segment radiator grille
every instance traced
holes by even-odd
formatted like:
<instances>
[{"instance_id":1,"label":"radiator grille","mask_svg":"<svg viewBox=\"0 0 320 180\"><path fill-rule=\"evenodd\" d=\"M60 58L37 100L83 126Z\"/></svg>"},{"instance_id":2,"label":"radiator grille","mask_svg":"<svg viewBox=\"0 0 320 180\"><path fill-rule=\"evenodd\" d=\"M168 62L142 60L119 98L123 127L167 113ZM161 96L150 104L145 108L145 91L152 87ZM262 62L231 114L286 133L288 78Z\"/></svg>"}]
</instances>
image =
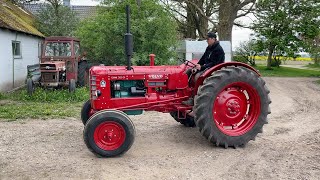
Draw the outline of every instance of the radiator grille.
<instances>
[{"instance_id":1,"label":"radiator grille","mask_svg":"<svg viewBox=\"0 0 320 180\"><path fill-rule=\"evenodd\" d=\"M46 82L57 82L57 77L56 73L42 73L42 80Z\"/></svg>"}]
</instances>

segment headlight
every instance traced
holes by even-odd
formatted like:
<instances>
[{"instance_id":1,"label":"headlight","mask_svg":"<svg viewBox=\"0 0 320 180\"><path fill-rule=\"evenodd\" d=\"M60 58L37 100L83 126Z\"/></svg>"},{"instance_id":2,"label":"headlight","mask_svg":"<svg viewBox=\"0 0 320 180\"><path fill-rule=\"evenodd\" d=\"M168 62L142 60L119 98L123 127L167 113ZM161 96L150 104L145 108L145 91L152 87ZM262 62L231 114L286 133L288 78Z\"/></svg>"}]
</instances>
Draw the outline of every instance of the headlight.
<instances>
[{"instance_id":1,"label":"headlight","mask_svg":"<svg viewBox=\"0 0 320 180\"><path fill-rule=\"evenodd\" d=\"M101 91L100 90L96 90L95 92L95 96L98 97L102 96L101 95Z\"/></svg>"}]
</instances>

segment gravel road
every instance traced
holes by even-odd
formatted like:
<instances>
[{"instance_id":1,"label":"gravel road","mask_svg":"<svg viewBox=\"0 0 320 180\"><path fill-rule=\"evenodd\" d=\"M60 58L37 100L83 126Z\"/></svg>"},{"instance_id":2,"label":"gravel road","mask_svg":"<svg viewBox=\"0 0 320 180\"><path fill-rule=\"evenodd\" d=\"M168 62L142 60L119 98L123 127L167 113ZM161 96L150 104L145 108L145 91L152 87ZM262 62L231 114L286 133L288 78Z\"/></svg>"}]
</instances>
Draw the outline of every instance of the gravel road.
<instances>
[{"instance_id":1,"label":"gravel road","mask_svg":"<svg viewBox=\"0 0 320 180\"><path fill-rule=\"evenodd\" d=\"M245 148L227 149L213 146L199 133L197 128L187 128L177 123L170 115L156 112L147 112L139 116L131 116L136 128L136 139L131 149L121 157L113 158L98 158L88 151L83 141L82 136L83 125L79 119L27 120L12 122L0 122L0 179L140 179L200 179L246 179L319 179L320 173L320 86L313 82L317 79L307 78L264 78L271 92L272 103L271 107L272 113L269 117L269 124L265 125L263 134L259 134L255 141L250 141Z\"/></svg>"}]
</instances>

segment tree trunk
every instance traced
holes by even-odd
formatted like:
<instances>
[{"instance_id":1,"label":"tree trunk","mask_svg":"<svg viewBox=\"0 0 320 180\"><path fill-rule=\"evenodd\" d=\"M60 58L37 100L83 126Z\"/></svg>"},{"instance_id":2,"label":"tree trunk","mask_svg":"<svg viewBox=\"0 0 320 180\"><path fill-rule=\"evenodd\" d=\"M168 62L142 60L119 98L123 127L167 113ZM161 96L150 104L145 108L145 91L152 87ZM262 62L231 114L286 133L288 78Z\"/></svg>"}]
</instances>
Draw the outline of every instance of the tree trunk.
<instances>
[{"instance_id":1,"label":"tree trunk","mask_svg":"<svg viewBox=\"0 0 320 180\"><path fill-rule=\"evenodd\" d=\"M272 57L273 51L274 53L275 46L270 43L269 48L269 52L267 62L267 69L273 69L271 67Z\"/></svg>"},{"instance_id":2,"label":"tree trunk","mask_svg":"<svg viewBox=\"0 0 320 180\"><path fill-rule=\"evenodd\" d=\"M314 63L317 65L319 65L320 61L319 63L319 59L318 54L316 54L314 59Z\"/></svg>"},{"instance_id":3,"label":"tree trunk","mask_svg":"<svg viewBox=\"0 0 320 180\"><path fill-rule=\"evenodd\" d=\"M200 40L201 39L206 39L206 38L208 31L208 20L204 17L200 15L199 14L200 19L199 17L199 24L198 31Z\"/></svg>"},{"instance_id":4,"label":"tree trunk","mask_svg":"<svg viewBox=\"0 0 320 180\"><path fill-rule=\"evenodd\" d=\"M236 9L237 3L233 0L220 0L219 15L219 23L217 29L219 37L219 40L232 42L232 28L237 15L237 11Z\"/></svg>"},{"instance_id":5,"label":"tree trunk","mask_svg":"<svg viewBox=\"0 0 320 180\"><path fill-rule=\"evenodd\" d=\"M200 39L206 39L206 38L208 31L208 19L211 16L207 17L204 15L209 12L206 12L205 7L206 6L204 0L195 0L194 2L196 3L199 8L199 9L197 9L197 14L198 20L197 18L198 25L197 30L198 28L198 34ZM202 10L202 14L199 10L200 8Z\"/></svg>"},{"instance_id":6,"label":"tree trunk","mask_svg":"<svg viewBox=\"0 0 320 180\"><path fill-rule=\"evenodd\" d=\"M197 35L196 37L196 16L195 18L196 11L194 6L188 3L187 4L187 20L186 24L187 22L185 29L185 38L187 38L196 39Z\"/></svg>"}]
</instances>

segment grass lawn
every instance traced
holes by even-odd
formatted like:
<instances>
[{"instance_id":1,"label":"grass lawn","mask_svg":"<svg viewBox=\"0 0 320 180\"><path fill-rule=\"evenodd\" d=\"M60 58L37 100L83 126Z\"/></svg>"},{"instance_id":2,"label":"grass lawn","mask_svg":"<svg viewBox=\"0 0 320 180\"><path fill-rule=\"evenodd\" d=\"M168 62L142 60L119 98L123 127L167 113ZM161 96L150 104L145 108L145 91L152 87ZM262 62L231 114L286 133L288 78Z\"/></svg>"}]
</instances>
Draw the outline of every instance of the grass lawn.
<instances>
[{"instance_id":1,"label":"grass lawn","mask_svg":"<svg viewBox=\"0 0 320 180\"><path fill-rule=\"evenodd\" d=\"M10 94L0 94L0 121L13 121L19 119L26 119L30 118L35 119L61 118L72 117L80 117L80 111L83 103L89 99L89 92L88 88L78 88L75 93L69 93L68 90L45 90L38 87L32 96L28 95L25 89L20 90Z\"/></svg>"},{"instance_id":2,"label":"grass lawn","mask_svg":"<svg viewBox=\"0 0 320 180\"><path fill-rule=\"evenodd\" d=\"M306 65L306 67L311 68L319 68L320 70L320 64L308 64L310 65Z\"/></svg>"},{"instance_id":3,"label":"grass lawn","mask_svg":"<svg viewBox=\"0 0 320 180\"><path fill-rule=\"evenodd\" d=\"M267 66L257 66L254 68L258 69L262 76L269 77L320 77L320 71L309 70L305 69L301 69L286 67L278 67L280 68L275 67L271 70L267 70L266 67Z\"/></svg>"},{"instance_id":4,"label":"grass lawn","mask_svg":"<svg viewBox=\"0 0 320 180\"><path fill-rule=\"evenodd\" d=\"M2 119L6 121L14 121L18 119L26 119L30 118L35 119L44 119L55 118L76 117L80 117L79 113L82 105L82 103L49 103L29 102L7 101L0 101L0 121Z\"/></svg>"}]
</instances>

